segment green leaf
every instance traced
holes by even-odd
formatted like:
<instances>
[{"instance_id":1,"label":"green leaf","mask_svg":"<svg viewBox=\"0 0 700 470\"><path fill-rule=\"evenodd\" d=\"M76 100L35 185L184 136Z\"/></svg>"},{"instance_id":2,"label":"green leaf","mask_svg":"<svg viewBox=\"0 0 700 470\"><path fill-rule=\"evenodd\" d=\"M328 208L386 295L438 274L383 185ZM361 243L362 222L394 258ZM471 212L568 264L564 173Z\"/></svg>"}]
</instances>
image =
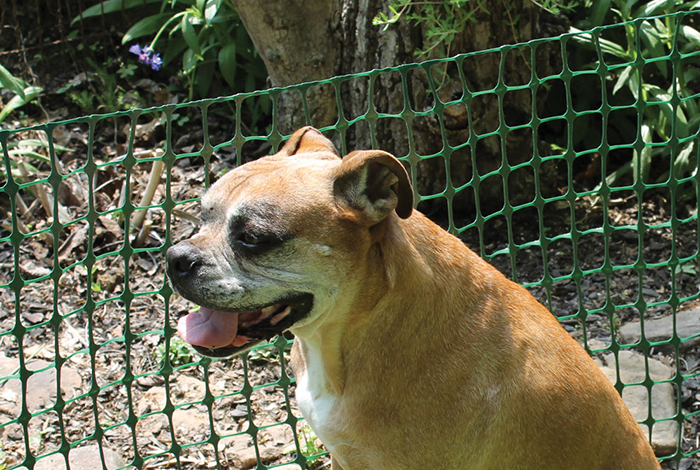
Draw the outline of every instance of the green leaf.
<instances>
[{"instance_id":1,"label":"green leaf","mask_svg":"<svg viewBox=\"0 0 700 470\"><path fill-rule=\"evenodd\" d=\"M23 98L24 98L24 89L27 84L21 79L13 76L7 69L0 65L0 86L4 87Z\"/></svg>"},{"instance_id":2,"label":"green leaf","mask_svg":"<svg viewBox=\"0 0 700 470\"><path fill-rule=\"evenodd\" d=\"M606 177L605 181L608 186L612 186L620 179L624 176L632 171L633 167L632 161L630 160L625 163L619 168ZM602 186L602 182L594 188L594 192L598 192Z\"/></svg>"},{"instance_id":3,"label":"green leaf","mask_svg":"<svg viewBox=\"0 0 700 470\"><path fill-rule=\"evenodd\" d=\"M51 163L51 159L35 151L24 148L19 148L8 151L9 155L14 156L18 156L29 157L36 160L42 161L46 163Z\"/></svg>"},{"instance_id":4,"label":"green leaf","mask_svg":"<svg viewBox=\"0 0 700 470\"><path fill-rule=\"evenodd\" d=\"M622 20L623 21L627 21L634 18L632 18L631 9L638 1L639 0L628 0L621 8L620 12L620 16Z\"/></svg>"},{"instance_id":5,"label":"green leaf","mask_svg":"<svg viewBox=\"0 0 700 470\"><path fill-rule=\"evenodd\" d=\"M86 9L79 15L72 20L71 26L82 19L85 19L100 16L104 13L107 14L129 9L132 8L142 6L145 4L153 4L160 3L162 0L107 0L103 2Z\"/></svg>"},{"instance_id":6,"label":"green leaf","mask_svg":"<svg viewBox=\"0 0 700 470\"><path fill-rule=\"evenodd\" d=\"M623 70L619 75L618 79L615 84L612 92L614 96L628 81L631 74L633 70L633 66L626 66Z\"/></svg>"},{"instance_id":7,"label":"green leaf","mask_svg":"<svg viewBox=\"0 0 700 470\"><path fill-rule=\"evenodd\" d=\"M644 83L643 87L647 92L653 99L646 98L647 103L663 102L666 103L670 102L671 98L671 93L655 85Z\"/></svg>"},{"instance_id":8,"label":"green leaf","mask_svg":"<svg viewBox=\"0 0 700 470\"><path fill-rule=\"evenodd\" d=\"M181 26L183 36L188 46L196 55L201 56L201 49L197 35L193 25L193 17L189 14L185 14L182 19Z\"/></svg>"},{"instance_id":9,"label":"green leaf","mask_svg":"<svg viewBox=\"0 0 700 470\"><path fill-rule=\"evenodd\" d=\"M672 97L670 92L662 89L660 87L648 84L643 84L643 88L652 99L647 98L647 103L655 105L658 104L658 108L661 112L663 116L656 116L659 121L661 117L665 118L668 123L674 123L674 109L670 101ZM687 137L689 133L688 122L681 106L677 106L675 116L675 130L676 134L679 138L683 138ZM657 129L657 132L663 133L666 129ZM651 109L655 109L647 106L647 113Z\"/></svg>"},{"instance_id":10,"label":"green leaf","mask_svg":"<svg viewBox=\"0 0 700 470\"><path fill-rule=\"evenodd\" d=\"M183 37L178 35L167 42L167 46L163 55L163 66L164 66L171 62L175 58L180 56L185 49L187 49L187 45Z\"/></svg>"},{"instance_id":11,"label":"green leaf","mask_svg":"<svg viewBox=\"0 0 700 470\"><path fill-rule=\"evenodd\" d=\"M219 67L225 80L232 88L235 87L235 82L237 66L236 53L236 43L231 42L220 49L218 56Z\"/></svg>"},{"instance_id":12,"label":"green leaf","mask_svg":"<svg viewBox=\"0 0 700 470\"><path fill-rule=\"evenodd\" d=\"M686 25L682 25L680 32L686 39L693 43L696 48L700 48L700 32L694 28L690 26Z\"/></svg>"},{"instance_id":13,"label":"green leaf","mask_svg":"<svg viewBox=\"0 0 700 470\"><path fill-rule=\"evenodd\" d=\"M109 14L126 10L145 6L153 4L160 4L164 6L168 3L163 0L107 0L86 9L79 15L72 20L71 25L72 25L81 20L100 16L103 14ZM180 0L172 2L171 9L175 9L177 2L183 5L181 9L186 6L190 6L194 4L195 0Z\"/></svg>"},{"instance_id":14,"label":"green leaf","mask_svg":"<svg viewBox=\"0 0 700 470\"><path fill-rule=\"evenodd\" d=\"M694 98L687 99L688 95L692 95L692 91L688 89L684 89L679 86L679 94L681 97L686 99L682 99L680 104L690 118L688 124L689 131L695 134L698 130L698 124L700 124L700 109L698 106L700 102Z\"/></svg>"},{"instance_id":15,"label":"green leaf","mask_svg":"<svg viewBox=\"0 0 700 470\"><path fill-rule=\"evenodd\" d=\"M215 68L215 63L212 61L205 61L200 64L197 68L196 77L196 87L199 97L206 98L211 84L212 78L214 74Z\"/></svg>"},{"instance_id":16,"label":"green leaf","mask_svg":"<svg viewBox=\"0 0 700 470\"><path fill-rule=\"evenodd\" d=\"M204 11L204 17L207 25L211 24L212 20L216 17L219 9L220 3L218 0L208 0L205 6Z\"/></svg>"},{"instance_id":17,"label":"green leaf","mask_svg":"<svg viewBox=\"0 0 700 470\"><path fill-rule=\"evenodd\" d=\"M634 181L637 182L639 177L641 177L641 181L647 183L649 182L649 176L651 169L651 165L652 149L651 145L652 139L652 128L646 123L641 124L641 134L642 140L645 144L644 148L640 152L634 151L633 156L633 171Z\"/></svg>"},{"instance_id":18,"label":"green leaf","mask_svg":"<svg viewBox=\"0 0 700 470\"><path fill-rule=\"evenodd\" d=\"M20 107L28 103L38 96L43 90L43 88L30 86L24 89L24 97L18 95L13 97L0 111L0 122L2 122L11 112Z\"/></svg>"},{"instance_id":19,"label":"green leaf","mask_svg":"<svg viewBox=\"0 0 700 470\"><path fill-rule=\"evenodd\" d=\"M200 57L196 55L193 50L188 48L184 53L182 58L183 66L183 71L185 74L189 74L193 72L196 67Z\"/></svg>"},{"instance_id":20,"label":"green leaf","mask_svg":"<svg viewBox=\"0 0 700 470\"><path fill-rule=\"evenodd\" d=\"M628 87L632 94L635 100L639 99L640 88L639 75L641 74L635 73L630 73Z\"/></svg>"},{"instance_id":21,"label":"green leaf","mask_svg":"<svg viewBox=\"0 0 700 470\"><path fill-rule=\"evenodd\" d=\"M653 16L658 14L669 13L673 12L673 7L675 6L676 0L652 0L642 6L634 12L633 17L636 18L644 17Z\"/></svg>"},{"instance_id":22,"label":"green leaf","mask_svg":"<svg viewBox=\"0 0 700 470\"><path fill-rule=\"evenodd\" d=\"M23 139L15 143L19 146L30 147L37 147L50 148L49 142L45 140L37 139ZM75 150L54 143L54 150L59 152L63 152L67 151L72 152Z\"/></svg>"},{"instance_id":23,"label":"green leaf","mask_svg":"<svg viewBox=\"0 0 700 470\"><path fill-rule=\"evenodd\" d=\"M682 178L685 176L696 167L696 162L691 160L691 156L693 155L694 143L695 142L691 141L688 146L679 152L674 161L673 166L674 171L676 178Z\"/></svg>"},{"instance_id":24,"label":"green leaf","mask_svg":"<svg viewBox=\"0 0 700 470\"><path fill-rule=\"evenodd\" d=\"M174 15L170 12L153 15L145 18L139 21L130 28L125 34L122 40L122 44L126 44L137 38L154 34Z\"/></svg>"},{"instance_id":25,"label":"green leaf","mask_svg":"<svg viewBox=\"0 0 700 470\"><path fill-rule=\"evenodd\" d=\"M589 16L589 21L591 22L591 26L599 26L603 24L605 17L609 10L611 0L599 0L594 2L591 8Z\"/></svg>"},{"instance_id":26,"label":"green leaf","mask_svg":"<svg viewBox=\"0 0 700 470\"><path fill-rule=\"evenodd\" d=\"M598 38L601 50L606 53L616 56L622 59L632 60L632 57L619 45L611 41L602 38ZM584 32L571 26L570 31L574 33L579 33L571 37L571 39L579 43L594 47L594 40L591 33Z\"/></svg>"},{"instance_id":27,"label":"green leaf","mask_svg":"<svg viewBox=\"0 0 700 470\"><path fill-rule=\"evenodd\" d=\"M648 47L648 53L644 55L651 58L663 57L666 54L661 40L658 35L657 30L648 22L644 21L640 26L640 36L643 42ZM664 76L667 76L668 70L666 61L656 61L656 65Z\"/></svg>"}]
</instances>

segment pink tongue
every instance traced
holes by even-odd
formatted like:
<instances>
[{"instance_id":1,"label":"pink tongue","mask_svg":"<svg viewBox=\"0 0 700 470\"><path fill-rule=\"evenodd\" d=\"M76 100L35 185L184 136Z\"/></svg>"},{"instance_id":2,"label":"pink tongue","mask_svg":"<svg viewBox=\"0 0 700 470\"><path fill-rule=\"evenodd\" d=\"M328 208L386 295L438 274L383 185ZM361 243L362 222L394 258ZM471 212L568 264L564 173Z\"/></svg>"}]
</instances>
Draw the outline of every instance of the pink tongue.
<instances>
[{"instance_id":1,"label":"pink tongue","mask_svg":"<svg viewBox=\"0 0 700 470\"><path fill-rule=\"evenodd\" d=\"M231 345L236 339L238 328L238 313L222 312L208 309L204 307L200 307L199 311L191 313L179 319L177 329L181 337L189 344L210 348L219 348Z\"/></svg>"}]
</instances>

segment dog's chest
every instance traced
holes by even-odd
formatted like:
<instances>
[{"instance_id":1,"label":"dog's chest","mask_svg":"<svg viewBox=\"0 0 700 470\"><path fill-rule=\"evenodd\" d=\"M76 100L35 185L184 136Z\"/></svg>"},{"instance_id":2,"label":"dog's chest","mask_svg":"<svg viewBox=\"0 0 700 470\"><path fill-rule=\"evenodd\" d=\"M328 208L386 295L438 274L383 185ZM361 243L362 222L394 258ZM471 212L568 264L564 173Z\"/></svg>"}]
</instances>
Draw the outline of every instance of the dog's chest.
<instances>
[{"instance_id":1,"label":"dog's chest","mask_svg":"<svg viewBox=\"0 0 700 470\"><path fill-rule=\"evenodd\" d=\"M337 423L336 415L338 411L338 397L330 393L320 353L316 348L306 347L306 370L297 378L296 396L300 412L322 442L331 450L339 440L338 431L334 423Z\"/></svg>"}]
</instances>

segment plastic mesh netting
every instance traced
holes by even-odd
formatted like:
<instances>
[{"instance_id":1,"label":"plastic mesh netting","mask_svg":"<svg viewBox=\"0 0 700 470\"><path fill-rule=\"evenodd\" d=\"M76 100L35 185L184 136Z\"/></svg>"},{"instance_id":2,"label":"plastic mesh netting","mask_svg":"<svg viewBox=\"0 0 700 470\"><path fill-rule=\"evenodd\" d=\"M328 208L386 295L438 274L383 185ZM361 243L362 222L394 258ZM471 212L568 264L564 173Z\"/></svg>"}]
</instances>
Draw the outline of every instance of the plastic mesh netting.
<instances>
[{"instance_id":1,"label":"plastic mesh netting","mask_svg":"<svg viewBox=\"0 0 700 470\"><path fill-rule=\"evenodd\" d=\"M605 364L624 399L640 398L643 408L634 416L648 429L661 460L698 459L700 316L692 309L698 298L698 118L690 113L700 101L696 78L700 65L700 50L677 47L676 36L699 19L695 13L673 15L426 62L224 98L54 122L31 128L0 131L4 162L0 176L0 345L0 433L7 468L85 468L79 459L93 455L95 468L307 468L325 457L290 396L294 381L285 361L291 340L283 337L240 358L212 362L193 353L175 337L175 318L191 306L172 292L164 271L166 249L196 231L197 200L224 169L276 149L293 130L277 122L279 97L292 92L303 97L306 124L315 125L347 151L349 133L367 133L374 147L392 151L406 163L416 187L416 204L512 278L524 284L556 314L566 329ZM606 53L608 35L638 35L649 21L661 21L673 29L666 48L651 48L638 38L628 60ZM488 141L504 147L514 133L526 136L531 154L516 162L503 151L500 161L480 164L478 148ZM501 72L490 89L471 90L465 72L480 55L501 57ZM336 97L336 121L329 125L313 122L306 97L320 88ZM357 116L345 115L341 90L361 80L367 88L367 112ZM400 82L405 101L396 110L385 107L372 86L389 74ZM273 119L268 135L255 135L246 127L247 110L259 102L272 107ZM415 141L416 126L429 121L442 136L440 151L422 155ZM515 85L505 81L506 55L517 53L530 70L530 80ZM653 67L665 67L671 80L666 94L650 94L643 83ZM560 71L542 76L537 65L538 48L547 46L559 50ZM512 119L503 106L515 93L528 99L532 109L524 119ZM475 120L473 109L485 103L498 109L498 124L485 130ZM430 105L413 102L408 88L418 74L427 84ZM376 135L390 122L405 145L388 149ZM446 100L434 73L435 67L452 71L454 91ZM585 42L594 58L583 67L573 67L570 57ZM637 80L638 92L625 95L615 85L623 74ZM446 116L463 109L466 122L460 133L446 125ZM562 98L545 112L535 104L544 91ZM651 133L647 120L662 115L667 131ZM623 363L640 361L642 374L632 374ZM499 196L495 201L483 199L494 186ZM655 396L670 396L670 404L658 405ZM510 184L519 175L526 189ZM421 184L423 174L430 174L431 185Z\"/></svg>"}]
</instances>

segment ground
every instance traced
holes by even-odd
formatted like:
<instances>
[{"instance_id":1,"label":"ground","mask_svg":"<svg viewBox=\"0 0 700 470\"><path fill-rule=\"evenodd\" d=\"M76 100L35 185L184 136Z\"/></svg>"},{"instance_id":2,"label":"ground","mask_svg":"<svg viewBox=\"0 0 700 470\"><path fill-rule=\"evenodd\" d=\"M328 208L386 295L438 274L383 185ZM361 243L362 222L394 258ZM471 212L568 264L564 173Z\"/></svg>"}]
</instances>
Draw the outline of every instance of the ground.
<instances>
[{"instance_id":1,"label":"ground","mask_svg":"<svg viewBox=\"0 0 700 470\"><path fill-rule=\"evenodd\" d=\"M6 462L11 466L21 463L26 452L25 438L32 453L43 455L59 448L62 427L69 444L81 441L95 434L96 422L104 431L103 445L131 462L136 448L148 468L177 468L178 460L182 468L216 468L215 451L208 441L212 425L218 436L219 462L222 468L253 468L257 463L251 436L256 438L265 464L292 462L296 457L291 422L301 438L305 453L315 454L319 445L304 425L288 415L288 405L296 418L301 415L279 381L293 376L279 352L285 348L268 348L250 355L245 362L239 358L203 363L180 343L171 348L176 369L161 375L165 324L173 327L177 317L193 307L167 288L163 257L169 223L173 243L194 233L197 203L191 200L202 194L205 177L201 157L179 158L170 174L172 198L180 204L169 221L160 207L148 209L141 229L125 235L123 215L115 211L126 197L140 205L150 179L157 147L165 135L157 114L140 117L135 128L134 156L138 159L129 175L120 159L126 150L123 144L130 123L127 119L97 123L94 141L94 158L99 167L92 181L96 213L87 212L87 174L78 170L59 189L61 232L35 233L50 226L50 217L35 190L46 183L22 189L18 197L18 231L34 234L21 240L16 251L9 241L0 242L0 285L10 283L17 265L24 283L18 293L8 288L0 289L0 377L12 376L20 353L33 369L49 371L30 378L27 405L32 414L27 436L18 423L0 427ZM667 193L660 191L639 202L633 194L611 200L607 216L613 227L635 227L640 216L649 228L640 251L637 233L630 229L613 232L608 257L612 264L634 264L639 253L650 266L639 278L635 269L614 270L608 279L601 273L582 276L581 282L555 278L572 272L575 262L584 270L604 266L606 258L602 234L587 234L578 242L575 258L570 241L553 242L547 249L548 271L555 279L550 288L530 286L532 293L562 319L563 326L576 338L607 347L621 326L639 320L638 297L652 304L645 312L646 320L670 315L672 310L664 300L697 295L700 268L694 259L672 271L654 264L670 259L673 250L680 258L693 256L698 250L697 223L678 224L674 234L666 222L688 219L697 209L681 202L672 205ZM500 271L524 284L538 283L545 273L541 249L531 245L516 252L514 271L509 254L496 255L491 261ZM84 122L60 126L54 133L70 151L60 151L60 171L66 174L85 165L88 132ZM497 217L480 236L471 229L461 235L474 250L492 255L508 245L506 219ZM700 364L699 347L676 351L653 347L649 355L687 375L697 374ZM20 383L15 377L0 385L0 424L10 422L20 414ZM602 201L587 196L576 201L576 228L582 230L603 225ZM174 128L176 153L196 152L202 146L202 131ZM679 394L685 414L700 411L700 380L686 379ZM569 231L572 226L567 206L545 214L548 238ZM539 239L539 228L516 218L513 242L521 246ZM41 131L27 131L9 138L27 156L30 150L45 155L45 149L25 139L45 139ZM698 417L685 419L682 448L686 452L698 449ZM61 416L52 409L56 403L56 379L52 363L59 357L66 360L61 369L61 387L66 403ZM223 150L213 157L209 175L212 179L234 161L234 153ZM12 231L8 195L0 194L2 238ZM48 166L26 156L25 162L33 163L24 182L48 176ZM615 305L629 305L610 316L599 310L606 303L606 291ZM150 204L154 206L165 201L163 176ZM583 325L574 315L582 305L592 311ZM700 469L699 457L681 462L684 470ZM135 250L125 266L123 255L127 236ZM93 233L81 217L96 214ZM268 150L264 147L251 149L245 158ZM314 462L315 469L325 466L327 456ZM127 176L132 184L131 195L124 193ZM213 133L212 140L226 141L226 136ZM63 275L45 277L59 267ZM35 396L37 389L54 392ZM186 446L178 457L172 452ZM128 423L142 416L133 428ZM91 286L86 265L91 266ZM692 307L687 301L679 309Z\"/></svg>"}]
</instances>

